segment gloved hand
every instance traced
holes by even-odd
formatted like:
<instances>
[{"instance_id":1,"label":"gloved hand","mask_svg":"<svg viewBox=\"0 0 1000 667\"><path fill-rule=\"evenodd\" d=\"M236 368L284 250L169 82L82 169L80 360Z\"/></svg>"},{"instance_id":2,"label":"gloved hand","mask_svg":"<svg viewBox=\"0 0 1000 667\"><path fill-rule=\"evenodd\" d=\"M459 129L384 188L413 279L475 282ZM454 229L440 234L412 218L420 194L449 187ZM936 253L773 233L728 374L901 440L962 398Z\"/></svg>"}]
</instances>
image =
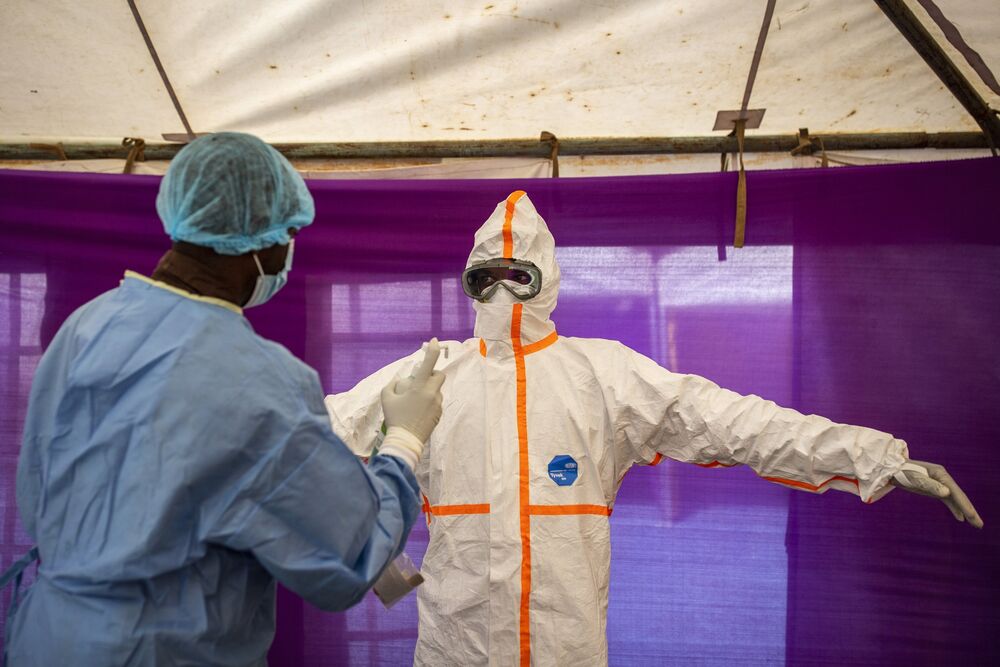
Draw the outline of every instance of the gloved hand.
<instances>
[{"instance_id":1,"label":"gloved hand","mask_svg":"<svg viewBox=\"0 0 1000 667\"><path fill-rule=\"evenodd\" d=\"M441 349L434 337L424 348L424 359L410 378L393 380L381 391L381 400L386 428L386 436L379 450L380 454L396 456L408 464L412 470L419 459L428 438L441 417L443 400L441 390L445 377L442 372L433 370Z\"/></svg>"},{"instance_id":2,"label":"gloved hand","mask_svg":"<svg viewBox=\"0 0 1000 667\"><path fill-rule=\"evenodd\" d=\"M982 529L983 522L966 495L942 466L937 464L912 460L908 460L891 481L893 485L915 493L940 499L945 503L958 521L968 521L972 526Z\"/></svg>"}]
</instances>

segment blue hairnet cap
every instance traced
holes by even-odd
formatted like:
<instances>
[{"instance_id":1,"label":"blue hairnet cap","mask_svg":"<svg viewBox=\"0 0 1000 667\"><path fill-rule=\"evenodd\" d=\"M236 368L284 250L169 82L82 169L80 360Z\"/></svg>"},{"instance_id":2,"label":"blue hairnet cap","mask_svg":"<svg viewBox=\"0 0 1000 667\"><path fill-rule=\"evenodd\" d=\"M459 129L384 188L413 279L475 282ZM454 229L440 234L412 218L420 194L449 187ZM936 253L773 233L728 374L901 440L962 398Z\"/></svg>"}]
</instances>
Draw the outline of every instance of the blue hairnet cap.
<instances>
[{"instance_id":1,"label":"blue hairnet cap","mask_svg":"<svg viewBox=\"0 0 1000 667\"><path fill-rule=\"evenodd\" d=\"M315 214L313 200L302 178L279 152L255 136L233 132L221 132L197 138L182 149L172 161L161 183L155 207L170 239L208 247L223 255L239 255L290 242L288 227L299 229L312 223Z\"/></svg>"}]
</instances>

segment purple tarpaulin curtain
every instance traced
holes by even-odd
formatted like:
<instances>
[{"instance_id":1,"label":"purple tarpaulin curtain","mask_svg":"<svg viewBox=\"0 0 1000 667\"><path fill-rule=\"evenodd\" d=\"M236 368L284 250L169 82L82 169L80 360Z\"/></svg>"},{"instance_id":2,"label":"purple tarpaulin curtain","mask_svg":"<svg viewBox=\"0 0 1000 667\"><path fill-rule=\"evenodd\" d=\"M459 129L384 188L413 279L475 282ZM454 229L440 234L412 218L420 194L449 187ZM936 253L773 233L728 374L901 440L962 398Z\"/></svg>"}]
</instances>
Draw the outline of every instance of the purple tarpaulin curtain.
<instances>
[{"instance_id":1,"label":"purple tarpaulin curtain","mask_svg":"<svg viewBox=\"0 0 1000 667\"><path fill-rule=\"evenodd\" d=\"M707 470L672 462L628 473L613 516L613 561L609 620L610 662L616 665L686 665L997 664L1000 659L1000 496L1000 426L1000 208L997 201L1000 160L751 173L746 249L732 250L735 174L515 181L313 181L318 221L300 235L290 284L276 300L248 314L259 334L281 342L319 371L327 391L340 391L431 337L469 338L474 317L458 281L475 229L510 191L524 188L547 220L558 243L564 283L554 320L563 335L617 338L673 370L701 374L739 392L756 393L790 407L888 431L908 441L913 457L943 463L966 489L987 523L981 532L955 522L939 502L898 491L872 506L835 490L820 497L762 481L745 469ZM15 512L14 477L27 394L34 367L59 324L74 308L117 284L126 267L148 274L168 245L153 208L159 178L0 171L0 564L6 567L32 544ZM370 598L347 614L322 614L284 591L279 599L279 631L270 656L272 665L406 664L416 639L416 607L412 597L388 612ZM418 526L407 550L419 561L426 543L426 528Z\"/></svg>"}]
</instances>

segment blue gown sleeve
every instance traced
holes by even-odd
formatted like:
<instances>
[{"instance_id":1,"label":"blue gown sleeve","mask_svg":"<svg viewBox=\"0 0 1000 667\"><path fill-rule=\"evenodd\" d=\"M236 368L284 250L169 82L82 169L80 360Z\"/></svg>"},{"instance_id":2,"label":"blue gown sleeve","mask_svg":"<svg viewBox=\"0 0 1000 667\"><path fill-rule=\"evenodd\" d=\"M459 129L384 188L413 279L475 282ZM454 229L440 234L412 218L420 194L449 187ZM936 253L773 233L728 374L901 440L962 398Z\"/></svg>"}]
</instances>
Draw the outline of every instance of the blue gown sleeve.
<instances>
[{"instance_id":1,"label":"blue gown sleeve","mask_svg":"<svg viewBox=\"0 0 1000 667\"><path fill-rule=\"evenodd\" d=\"M287 587L320 609L337 612L358 603L389 562L400 553L419 512L418 487L412 472L400 461L392 457L374 457L366 468L333 433L322 402L323 396L317 380L304 397L285 396L271 413L254 419L258 438L276 438L281 443L268 448L229 483L230 491L222 490L222 500L206 540L237 550L251 552L269 573ZM288 413L297 401L300 413L287 434L279 434Z\"/></svg>"}]
</instances>

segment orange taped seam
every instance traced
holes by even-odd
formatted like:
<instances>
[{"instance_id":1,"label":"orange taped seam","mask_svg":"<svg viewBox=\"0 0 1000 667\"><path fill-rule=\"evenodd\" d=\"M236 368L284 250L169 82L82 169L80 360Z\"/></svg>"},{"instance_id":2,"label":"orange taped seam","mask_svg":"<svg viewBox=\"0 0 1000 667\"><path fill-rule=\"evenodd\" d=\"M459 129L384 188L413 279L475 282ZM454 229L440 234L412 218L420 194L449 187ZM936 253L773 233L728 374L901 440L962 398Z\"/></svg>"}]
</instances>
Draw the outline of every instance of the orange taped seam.
<instances>
[{"instance_id":1,"label":"orange taped seam","mask_svg":"<svg viewBox=\"0 0 1000 667\"><path fill-rule=\"evenodd\" d=\"M763 479L793 487L813 491L817 491L834 481L842 481L850 483L856 486L859 486L858 480L838 475L830 478L818 486L795 480L773 477L763 477Z\"/></svg>"},{"instance_id":2,"label":"orange taped seam","mask_svg":"<svg viewBox=\"0 0 1000 667\"><path fill-rule=\"evenodd\" d=\"M432 511L427 495L421 494L423 501L421 509L426 515L426 519L428 527L431 523Z\"/></svg>"},{"instance_id":3,"label":"orange taped seam","mask_svg":"<svg viewBox=\"0 0 1000 667\"><path fill-rule=\"evenodd\" d=\"M558 338L556 331L554 331L544 338L523 348L523 354L528 355L546 348L554 343Z\"/></svg>"},{"instance_id":4,"label":"orange taped seam","mask_svg":"<svg viewBox=\"0 0 1000 667\"><path fill-rule=\"evenodd\" d=\"M513 259L512 221L516 203L526 192L518 190L510 194L506 200L505 221L502 229L503 241L503 257L507 259Z\"/></svg>"},{"instance_id":5,"label":"orange taped seam","mask_svg":"<svg viewBox=\"0 0 1000 667\"><path fill-rule=\"evenodd\" d=\"M487 348L484 339L480 339L479 345L479 349L481 356L486 357L487 355Z\"/></svg>"},{"instance_id":6,"label":"orange taped seam","mask_svg":"<svg viewBox=\"0 0 1000 667\"><path fill-rule=\"evenodd\" d=\"M655 466L661 463L663 459L664 458L662 454L658 453L656 453L656 454L652 461L646 465L653 466Z\"/></svg>"},{"instance_id":7,"label":"orange taped seam","mask_svg":"<svg viewBox=\"0 0 1000 667\"><path fill-rule=\"evenodd\" d=\"M694 464L704 468L729 467L733 467L738 464L725 464L718 461L713 461L707 464L696 463Z\"/></svg>"},{"instance_id":8,"label":"orange taped seam","mask_svg":"<svg viewBox=\"0 0 1000 667\"><path fill-rule=\"evenodd\" d=\"M526 376L524 354L520 333L523 304L515 304L512 310L511 337L515 361L516 377L516 409L519 459L519 516L522 547L521 570L521 592L519 622L519 634L520 664L524 667L530 667L530 607L531 575L530 512L530 491L526 397ZM514 197L519 194L514 192L508 200L508 211L512 213Z\"/></svg>"},{"instance_id":9,"label":"orange taped seam","mask_svg":"<svg viewBox=\"0 0 1000 667\"><path fill-rule=\"evenodd\" d=\"M438 505L428 506L429 513L438 516L446 516L484 514L490 514L490 504L455 504L453 505Z\"/></svg>"},{"instance_id":10,"label":"orange taped seam","mask_svg":"<svg viewBox=\"0 0 1000 667\"><path fill-rule=\"evenodd\" d=\"M602 505L576 504L578 505L530 505L528 509L531 515L590 515L611 516L612 509Z\"/></svg>"}]
</instances>

